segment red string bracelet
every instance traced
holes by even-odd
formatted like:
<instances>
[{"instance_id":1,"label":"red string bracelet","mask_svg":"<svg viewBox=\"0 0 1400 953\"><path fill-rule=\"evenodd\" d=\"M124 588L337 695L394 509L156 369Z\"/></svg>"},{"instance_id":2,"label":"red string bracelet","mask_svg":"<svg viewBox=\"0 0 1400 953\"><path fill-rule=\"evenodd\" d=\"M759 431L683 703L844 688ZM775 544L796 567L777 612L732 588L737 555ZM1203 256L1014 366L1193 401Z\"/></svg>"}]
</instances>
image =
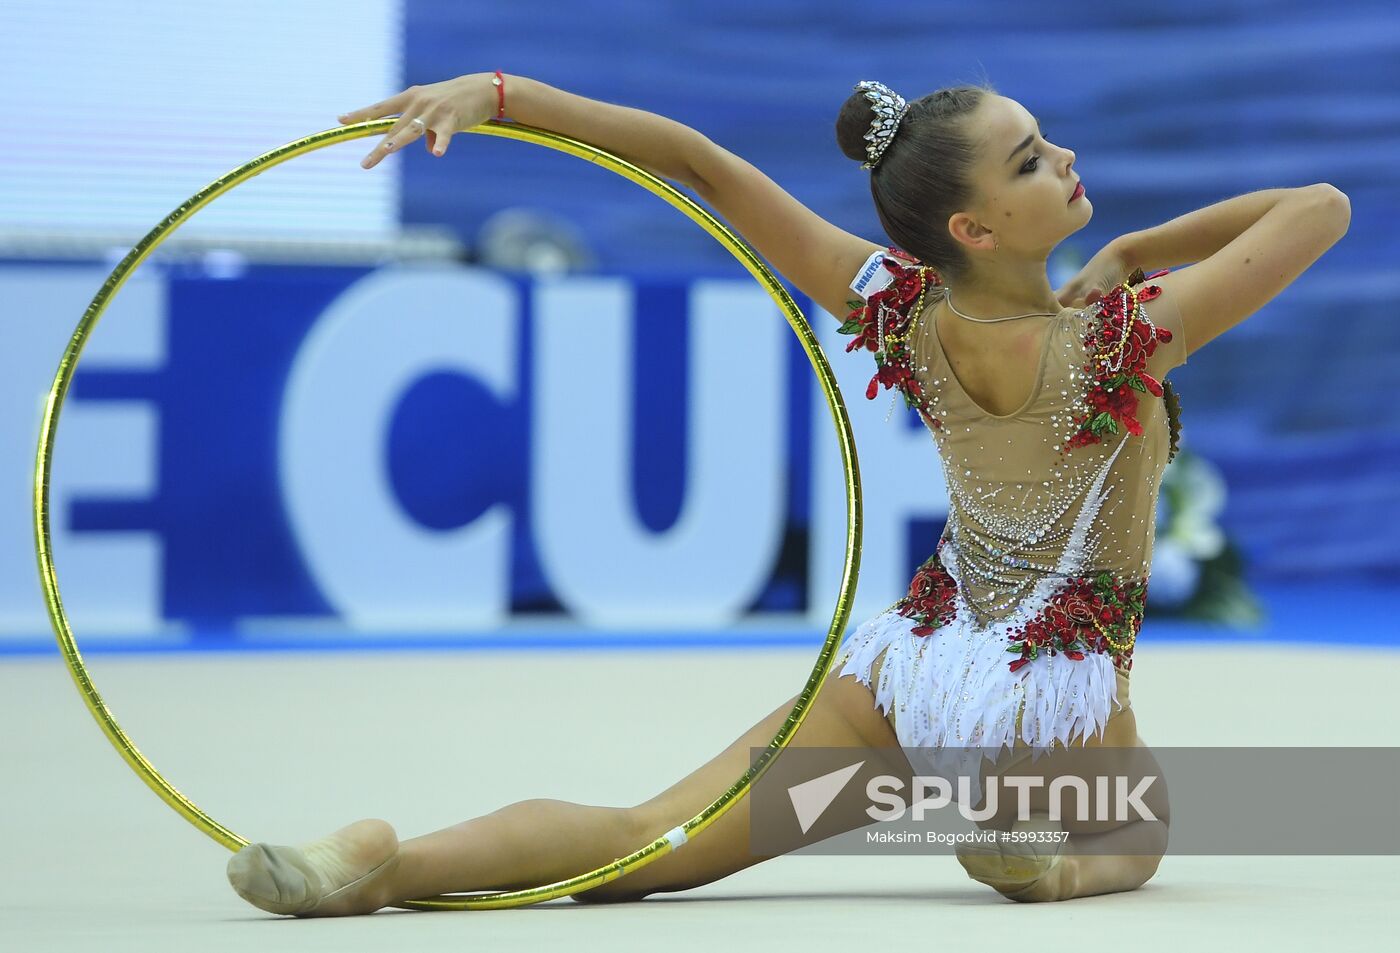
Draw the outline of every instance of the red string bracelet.
<instances>
[{"instance_id":1,"label":"red string bracelet","mask_svg":"<svg viewBox=\"0 0 1400 953\"><path fill-rule=\"evenodd\" d=\"M500 119L505 117L505 104L504 79L500 70L496 70L492 83L498 88L498 112L496 118Z\"/></svg>"}]
</instances>

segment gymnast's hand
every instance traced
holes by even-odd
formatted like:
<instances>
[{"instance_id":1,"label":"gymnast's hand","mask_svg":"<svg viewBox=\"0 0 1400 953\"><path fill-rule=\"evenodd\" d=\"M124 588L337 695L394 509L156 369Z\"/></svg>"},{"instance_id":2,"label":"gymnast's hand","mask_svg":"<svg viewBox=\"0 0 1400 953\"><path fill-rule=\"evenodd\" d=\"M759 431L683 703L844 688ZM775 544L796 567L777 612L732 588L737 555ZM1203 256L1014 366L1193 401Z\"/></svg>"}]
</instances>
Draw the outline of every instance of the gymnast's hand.
<instances>
[{"instance_id":1,"label":"gymnast's hand","mask_svg":"<svg viewBox=\"0 0 1400 953\"><path fill-rule=\"evenodd\" d=\"M497 111L495 90L490 81L493 73L475 73L424 86L413 86L376 104L351 111L337 117L343 125L400 114L399 118L376 148L360 162L365 170L374 167L383 157L422 136L426 136L426 146L432 155L443 156L454 133L483 123ZM419 117L423 124L411 122Z\"/></svg>"},{"instance_id":2,"label":"gymnast's hand","mask_svg":"<svg viewBox=\"0 0 1400 953\"><path fill-rule=\"evenodd\" d=\"M1077 275L1056 292L1056 297L1063 306L1082 308L1097 301L1105 292L1121 283L1131 273L1133 266L1123 247L1115 240L1108 244L1087 262Z\"/></svg>"}]
</instances>

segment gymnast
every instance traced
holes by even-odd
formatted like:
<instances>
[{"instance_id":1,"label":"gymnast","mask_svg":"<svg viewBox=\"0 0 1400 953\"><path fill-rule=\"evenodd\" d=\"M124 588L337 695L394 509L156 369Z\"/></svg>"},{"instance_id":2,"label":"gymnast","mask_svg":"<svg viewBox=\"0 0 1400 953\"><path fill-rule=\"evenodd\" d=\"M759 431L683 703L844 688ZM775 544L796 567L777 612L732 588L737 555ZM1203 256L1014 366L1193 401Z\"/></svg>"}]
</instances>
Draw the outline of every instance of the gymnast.
<instances>
[{"instance_id":1,"label":"gymnast","mask_svg":"<svg viewBox=\"0 0 1400 953\"><path fill-rule=\"evenodd\" d=\"M1128 697L1133 648L1143 621L1160 478L1178 443L1178 408L1167 375L1193 353L1267 304L1346 233L1351 215L1348 197L1328 183L1254 191L1111 240L1063 287L1054 290L1046 273L1050 251L1089 222L1093 212L1070 148L1049 141L1029 108L985 85L948 86L910 102L879 82L861 81L840 107L835 136L844 154L870 172L870 190L888 245L875 244L824 221L746 161L686 125L646 111L603 103L497 70L410 88L338 118L343 124L399 116L361 165L365 170L421 139L431 156L444 156L455 134L496 118L572 136L690 189L794 286L842 324L848 348L874 357L867 398L884 388L917 412L936 444L949 495L946 528L900 600L849 635L790 745L935 751L974 748L997 753L981 780L1030 765L1032 755L1076 745L1145 749ZM237 894L264 911L300 916L362 915L407 900L451 893L528 889L607 865L694 816L750 767L750 749L768 745L798 700L782 702L710 761L642 804L621 808L533 798L407 841L384 819L364 819L300 846L249 844L230 859L226 873ZM1155 819L1106 824L1058 819L1070 846L961 845L956 854L969 876L1016 902L1063 900L1136 889L1155 875L1166 846L1170 808L1163 793L1149 800ZM578 902L627 901L706 885L771 857L749 849L749 800L743 799L691 843L625 875L572 896ZM999 813L983 826L1005 831L1033 821ZM852 810L843 831L875 823L868 813ZM1032 813L1044 821L1044 788L1032 796Z\"/></svg>"}]
</instances>

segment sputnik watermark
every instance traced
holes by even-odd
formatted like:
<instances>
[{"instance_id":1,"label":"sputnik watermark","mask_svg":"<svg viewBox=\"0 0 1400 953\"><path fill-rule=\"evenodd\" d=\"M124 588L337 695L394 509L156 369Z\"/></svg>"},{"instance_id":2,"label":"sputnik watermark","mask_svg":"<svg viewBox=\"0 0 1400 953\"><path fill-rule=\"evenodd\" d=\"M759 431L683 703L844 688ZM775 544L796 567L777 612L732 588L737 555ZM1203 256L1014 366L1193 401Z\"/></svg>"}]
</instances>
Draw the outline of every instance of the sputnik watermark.
<instances>
[{"instance_id":1,"label":"sputnik watermark","mask_svg":"<svg viewBox=\"0 0 1400 953\"><path fill-rule=\"evenodd\" d=\"M756 855L801 854L886 855L996 851L1012 840L1053 848L1066 829L1074 835L1059 846L1083 854L1161 856L1169 839L1172 853L1205 856L1400 856L1400 824L1395 824L1395 791L1400 789L1400 747L1200 747L1088 746L1007 752L993 747L807 747L785 749L753 784L749 817L750 850ZM772 750L755 746L749 756L756 763ZM1315 783L1298 783L1300 764Z\"/></svg>"},{"instance_id":2,"label":"sputnik watermark","mask_svg":"<svg viewBox=\"0 0 1400 953\"><path fill-rule=\"evenodd\" d=\"M1066 843L1071 835L1065 830L1043 831L1022 831L984 830L957 832L893 830L874 830L866 832L865 843L896 844L917 843L954 845L966 843L977 844L998 844L1035 842L1044 843Z\"/></svg>"},{"instance_id":3,"label":"sputnik watermark","mask_svg":"<svg viewBox=\"0 0 1400 953\"><path fill-rule=\"evenodd\" d=\"M1130 821L1159 819L1142 799L1158 776L1095 775L1090 778L1077 775L1060 775L1050 780L1034 775L1008 775L991 777L985 790L985 800L981 809L974 808L973 779L965 774L957 777L957 798L953 798L953 785L943 776L912 775L909 788L913 795L906 800L901 794L906 782L897 776L885 774L870 777L864 790L870 805L864 812L873 821L897 821L910 812L914 821L924 821L929 812L939 811L956 802L959 814L968 821L982 822L998 815L1003 785L1015 792L1018 821L1032 818L1031 791L1045 786L1050 821L1064 820L1063 800L1066 790L1074 792L1074 819L1078 821ZM787 792L803 834L810 830L866 762L861 761L789 787ZM1094 790L1092 819L1089 806L1090 781Z\"/></svg>"},{"instance_id":4,"label":"sputnik watermark","mask_svg":"<svg viewBox=\"0 0 1400 953\"><path fill-rule=\"evenodd\" d=\"M1050 820L1063 820L1062 797L1067 788L1076 793L1074 819L1078 821L1129 821L1158 819L1141 799L1158 777L1154 775L1140 777L1130 791L1131 778L1122 775L1093 777L1095 816L1090 818L1088 809L1089 779L1076 776L1060 776L1051 780L1047 788ZM903 781L894 776L882 775L871 779L866 785L866 794L873 803L866 813L875 821L898 821L908 809L916 821L924 821L927 811L944 809L953 801L951 784L943 777L917 775L913 777L913 804L906 808L904 800L896 793L904 787ZM972 807L971 779L964 775L957 779L957 807L962 817L973 822L988 820L998 814L999 790L1002 785L1016 790L1018 821L1031 818L1030 798L1032 789L1046 786L1045 777L1007 775L989 778L984 807L979 811ZM1115 789L1110 803L1110 781Z\"/></svg>"}]
</instances>

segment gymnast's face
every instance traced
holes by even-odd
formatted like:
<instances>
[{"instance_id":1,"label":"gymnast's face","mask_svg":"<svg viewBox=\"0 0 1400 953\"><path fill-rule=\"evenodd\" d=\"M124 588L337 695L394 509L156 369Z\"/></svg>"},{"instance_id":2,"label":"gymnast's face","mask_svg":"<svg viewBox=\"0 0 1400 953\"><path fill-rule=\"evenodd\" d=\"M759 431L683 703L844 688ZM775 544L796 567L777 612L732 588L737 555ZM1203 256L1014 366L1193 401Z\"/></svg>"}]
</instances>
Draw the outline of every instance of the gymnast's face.
<instances>
[{"instance_id":1,"label":"gymnast's face","mask_svg":"<svg viewBox=\"0 0 1400 953\"><path fill-rule=\"evenodd\" d=\"M1076 158L1074 151L1055 145L1045 139L1034 115L1014 99L989 93L967 118L979 154L971 174L978 194L969 208L950 217L949 229L959 241L990 251L999 243L998 254L1045 254L1068 235L1087 224L1093 211L1086 194L1070 202L1080 176L1072 168Z\"/></svg>"}]
</instances>

